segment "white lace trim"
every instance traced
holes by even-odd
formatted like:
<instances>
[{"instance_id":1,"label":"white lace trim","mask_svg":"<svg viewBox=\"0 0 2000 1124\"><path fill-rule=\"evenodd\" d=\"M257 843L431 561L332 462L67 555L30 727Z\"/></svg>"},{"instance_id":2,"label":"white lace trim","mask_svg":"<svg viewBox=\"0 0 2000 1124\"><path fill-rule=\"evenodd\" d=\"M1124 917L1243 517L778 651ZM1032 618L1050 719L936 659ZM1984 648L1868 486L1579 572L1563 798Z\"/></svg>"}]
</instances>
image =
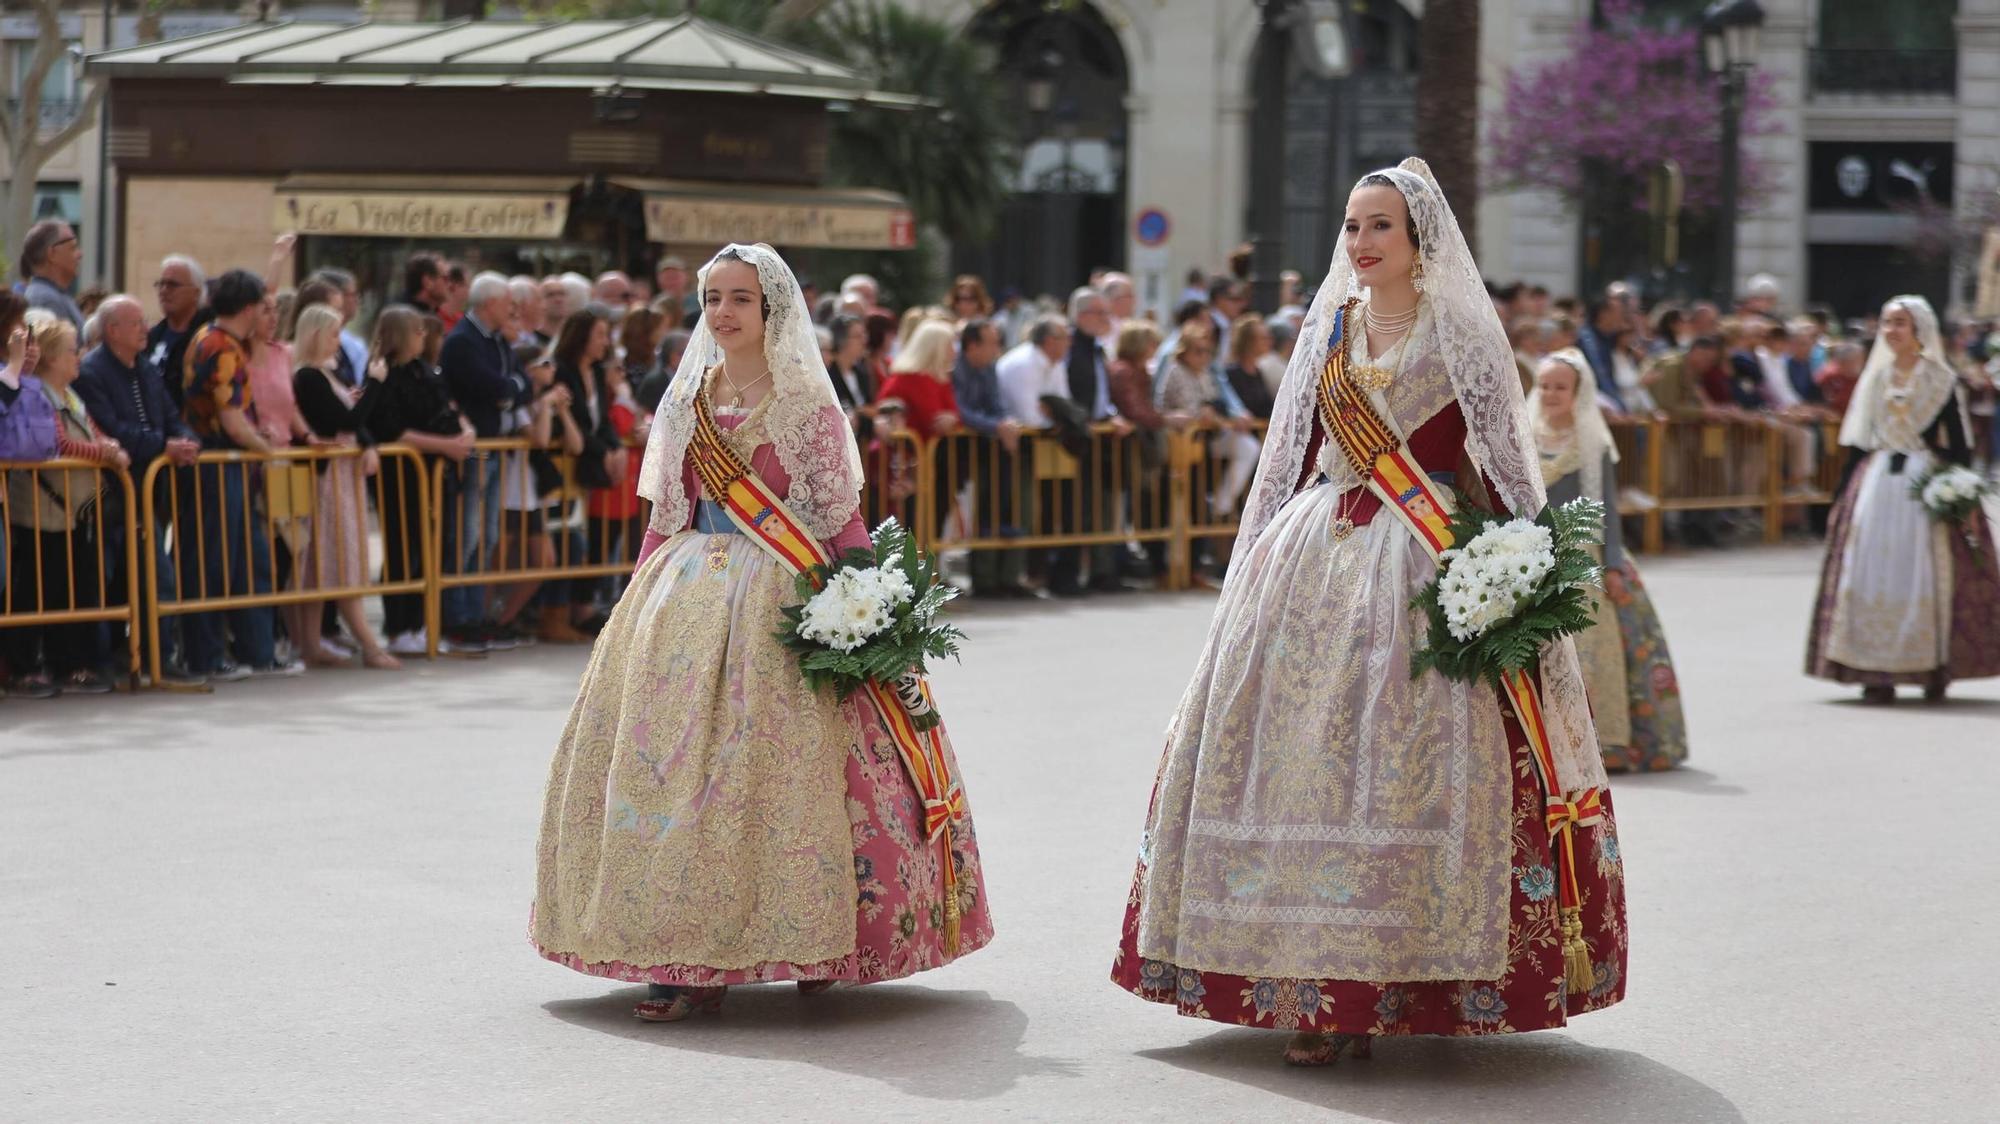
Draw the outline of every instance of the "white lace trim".
<instances>
[{"instance_id":1,"label":"white lace trim","mask_svg":"<svg viewBox=\"0 0 2000 1124\"><path fill-rule=\"evenodd\" d=\"M814 536L824 541L834 538L858 512L863 475L860 454L822 362L812 323L796 278L780 256L769 245L730 244L701 269L696 292L705 291L707 275L723 259L741 260L756 267L768 309L764 347L771 374L770 403L762 425L789 479L786 503ZM722 353L703 316L696 327L654 425L641 475L640 492L655 503L652 528L664 534L676 533L687 524L691 504L683 480L686 453L694 425L694 400L701 390L708 370L722 361Z\"/></svg>"}]
</instances>

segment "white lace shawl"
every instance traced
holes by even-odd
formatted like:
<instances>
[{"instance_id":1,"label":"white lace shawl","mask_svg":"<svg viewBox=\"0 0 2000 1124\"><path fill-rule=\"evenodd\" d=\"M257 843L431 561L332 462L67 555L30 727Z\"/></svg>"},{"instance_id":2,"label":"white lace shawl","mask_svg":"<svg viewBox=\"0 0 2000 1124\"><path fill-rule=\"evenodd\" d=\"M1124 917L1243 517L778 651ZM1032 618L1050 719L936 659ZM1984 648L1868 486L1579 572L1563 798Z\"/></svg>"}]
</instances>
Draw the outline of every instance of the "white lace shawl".
<instances>
[{"instance_id":1,"label":"white lace shawl","mask_svg":"<svg viewBox=\"0 0 2000 1124\"><path fill-rule=\"evenodd\" d=\"M1599 404L1596 386L1585 356L1577 348L1563 348L1543 358L1542 363L1561 362L1576 372L1577 389L1574 395L1572 425L1567 433L1549 424L1544 415L1538 379L1536 388L1527 395L1527 410L1534 424L1538 448L1545 452L1558 452L1557 446L1566 441L1571 446L1558 462L1566 467L1572 455L1576 461L1576 470L1582 473L1580 496L1603 501L1606 496L1603 478L1603 466L1608 455L1613 464L1620 460L1612 433ZM1607 511L1607 518L1616 518L1615 513ZM1545 486L1554 480L1545 478Z\"/></svg>"},{"instance_id":2,"label":"white lace shawl","mask_svg":"<svg viewBox=\"0 0 2000 1124\"><path fill-rule=\"evenodd\" d=\"M1957 389L1957 377L1946 363L1938 317L1925 297L1901 294L1884 303L1882 316L1897 308L1910 314L1915 323L1920 355L1910 385L1899 392L1892 386L1896 357L1879 330L1838 436L1840 445L1866 450L1912 453L1926 450L1923 435ZM1891 394L1906 394L1909 408L1901 412L1887 409Z\"/></svg>"},{"instance_id":3,"label":"white lace shawl","mask_svg":"<svg viewBox=\"0 0 2000 1124\"><path fill-rule=\"evenodd\" d=\"M859 450L838 403L823 363L804 296L793 273L772 247L761 244L725 246L698 274L697 293L705 293L709 273L723 260L739 260L756 267L767 308L764 348L771 374L770 403L762 424L790 481L784 500L815 537L832 540L858 512L863 473ZM695 399L702 392L709 371L723 360L721 351L703 312L653 426L640 480L640 492L655 504L650 527L663 534L675 534L688 524L691 497L683 483L687 450L695 422Z\"/></svg>"}]
</instances>

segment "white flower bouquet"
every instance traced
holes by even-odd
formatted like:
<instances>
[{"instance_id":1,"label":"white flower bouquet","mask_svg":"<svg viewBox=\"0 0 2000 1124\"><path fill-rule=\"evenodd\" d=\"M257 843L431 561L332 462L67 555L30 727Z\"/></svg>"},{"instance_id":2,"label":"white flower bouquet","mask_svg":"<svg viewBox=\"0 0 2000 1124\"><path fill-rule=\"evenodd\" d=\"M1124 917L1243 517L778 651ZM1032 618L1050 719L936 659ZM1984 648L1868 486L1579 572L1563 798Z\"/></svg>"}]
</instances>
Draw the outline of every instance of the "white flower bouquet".
<instances>
[{"instance_id":1,"label":"white flower bouquet","mask_svg":"<svg viewBox=\"0 0 2000 1124\"><path fill-rule=\"evenodd\" d=\"M1993 490L1992 484L1975 470L1953 465L1940 465L1916 476L1910 486L1911 493L1924 507L1933 522L1953 524L1959 527L1968 545L1976 551L1981 544L1972 519L1984 515L1984 501Z\"/></svg>"},{"instance_id":2,"label":"white flower bouquet","mask_svg":"<svg viewBox=\"0 0 2000 1124\"><path fill-rule=\"evenodd\" d=\"M889 518L871 534L871 549L855 549L829 565L813 567L795 579L801 603L781 609L786 624L777 637L798 655L801 668L812 687L833 686L842 700L870 681L880 682L911 698L913 677L923 673L928 660L956 656L963 634L955 627L935 622L936 615L959 591L942 581L934 560L916 547L905 529ZM939 719L925 706L910 716L920 730L933 727Z\"/></svg>"},{"instance_id":3,"label":"white flower bouquet","mask_svg":"<svg viewBox=\"0 0 2000 1124\"><path fill-rule=\"evenodd\" d=\"M1499 683L1504 672L1532 669L1548 643L1588 628L1592 610L1584 587L1600 581L1600 570L1589 549L1600 540L1604 508L1597 500L1579 499L1555 508L1546 508L1535 520L1504 520L1462 501L1451 523L1452 541L1463 545L1441 552L1439 574L1411 602L1426 613L1429 624L1425 644L1412 653L1412 678L1433 669L1453 680Z\"/></svg>"}]
</instances>

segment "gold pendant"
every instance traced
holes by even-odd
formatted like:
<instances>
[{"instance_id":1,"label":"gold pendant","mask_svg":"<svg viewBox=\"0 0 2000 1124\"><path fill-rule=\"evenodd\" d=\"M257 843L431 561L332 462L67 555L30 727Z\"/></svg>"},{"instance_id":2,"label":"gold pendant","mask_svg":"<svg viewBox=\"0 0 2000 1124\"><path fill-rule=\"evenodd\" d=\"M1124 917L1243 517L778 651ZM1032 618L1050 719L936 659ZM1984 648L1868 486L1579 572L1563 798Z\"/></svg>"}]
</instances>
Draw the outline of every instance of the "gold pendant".
<instances>
[{"instance_id":1,"label":"gold pendant","mask_svg":"<svg viewBox=\"0 0 2000 1124\"><path fill-rule=\"evenodd\" d=\"M1332 525L1333 535L1337 541L1345 540L1353 533L1356 527L1355 523L1343 513L1334 519Z\"/></svg>"},{"instance_id":2,"label":"gold pendant","mask_svg":"<svg viewBox=\"0 0 2000 1124\"><path fill-rule=\"evenodd\" d=\"M1376 365L1366 365L1354 369L1351 374L1355 385L1368 394L1386 391L1393 383L1396 372L1392 369Z\"/></svg>"},{"instance_id":3,"label":"gold pendant","mask_svg":"<svg viewBox=\"0 0 2000 1124\"><path fill-rule=\"evenodd\" d=\"M730 558L727 546L727 536L712 536L712 547L706 558L709 573L718 574L725 572L728 568Z\"/></svg>"}]
</instances>

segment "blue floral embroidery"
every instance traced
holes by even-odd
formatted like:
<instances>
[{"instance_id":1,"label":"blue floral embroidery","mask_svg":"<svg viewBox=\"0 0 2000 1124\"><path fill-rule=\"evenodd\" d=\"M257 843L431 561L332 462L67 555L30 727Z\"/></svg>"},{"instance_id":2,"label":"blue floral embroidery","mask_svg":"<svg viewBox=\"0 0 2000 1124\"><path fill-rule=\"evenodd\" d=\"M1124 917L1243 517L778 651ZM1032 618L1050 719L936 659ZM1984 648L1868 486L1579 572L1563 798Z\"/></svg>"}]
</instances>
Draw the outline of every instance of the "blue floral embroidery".
<instances>
[{"instance_id":1,"label":"blue floral embroidery","mask_svg":"<svg viewBox=\"0 0 2000 1124\"><path fill-rule=\"evenodd\" d=\"M1298 1009L1310 1016L1317 1012L1321 1004L1321 993L1317 984L1311 981L1296 981L1295 992Z\"/></svg>"},{"instance_id":2,"label":"blue floral embroidery","mask_svg":"<svg viewBox=\"0 0 2000 1124\"><path fill-rule=\"evenodd\" d=\"M1496 988L1489 986L1480 986L1469 989L1461 999L1461 1015L1467 1022L1482 1024L1500 1023L1508 1007Z\"/></svg>"},{"instance_id":3,"label":"blue floral embroidery","mask_svg":"<svg viewBox=\"0 0 2000 1124\"><path fill-rule=\"evenodd\" d=\"M1614 959L1596 963L1594 967L1595 982L1589 993L1591 999L1600 999L1610 994L1619 986L1621 974L1618 962Z\"/></svg>"},{"instance_id":4,"label":"blue floral embroidery","mask_svg":"<svg viewBox=\"0 0 2000 1124\"><path fill-rule=\"evenodd\" d=\"M1174 988L1174 968L1169 963L1148 959L1142 962L1140 978L1142 990L1151 993L1162 993Z\"/></svg>"},{"instance_id":5,"label":"blue floral embroidery","mask_svg":"<svg viewBox=\"0 0 2000 1124\"><path fill-rule=\"evenodd\" d=\"M1183 969L1179 976L1177 992L1177 1001L1180 1006L1189 1007L1199 1007L1205 995L1205 987L1200 972L1192 969Z\"/></svg>"},{"instance_id":6,"label":"blue floral embroidery","mask_svg":"<svg viewBox=\"0 0 2000 1124\"><path fill-rule=\"evenodd\" d=\"M1252 980L1248 996L1256 1013L1260 1016L1271 1014L1276 1011L1278 1004L1278 984L1273 979Z\"/></svg>"},{"instance_id":7,"label":"blue floral embroidery","mask_svg":"<svg viewBox=\"0 0 2000 1124\"><path fill-rule=\"evenodd\" d=\"M1392 986L1384 989L1376 1005L1375 1010L1384 1025L1393 1025L1399 1023L1403 1020L1408 1003L1408 996L1401 988Z\"/></svg>"},{"instance_id":8,"label":"blue floral embroidery","mask_svg":"<svg viewBox=\"0 0 2000 1124\"><path fill-rule=\"evenodd\" d=\"M1524 868L1516 868L1520 889L1530 901L1537 902L1546 900L1554 894L1556 885L1554 872L1551 866L1535 865Z\"/></svg>"},{"instance_id":9,"label":"blue floral embroidery","mask_svg":"<svg viewBox=\"0 0 2000 1124\"><path fill-rule=\"evenodd\" d=\"M1600 827L1599 834L1599 852L1606 861L1615 866L1621 864L1621 853L1616 833L1605 827Z\"/></svg>"}]
</instances>

